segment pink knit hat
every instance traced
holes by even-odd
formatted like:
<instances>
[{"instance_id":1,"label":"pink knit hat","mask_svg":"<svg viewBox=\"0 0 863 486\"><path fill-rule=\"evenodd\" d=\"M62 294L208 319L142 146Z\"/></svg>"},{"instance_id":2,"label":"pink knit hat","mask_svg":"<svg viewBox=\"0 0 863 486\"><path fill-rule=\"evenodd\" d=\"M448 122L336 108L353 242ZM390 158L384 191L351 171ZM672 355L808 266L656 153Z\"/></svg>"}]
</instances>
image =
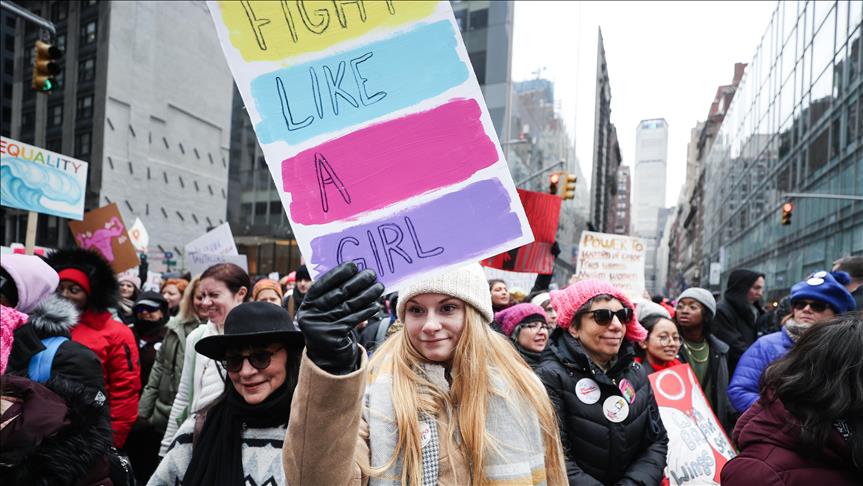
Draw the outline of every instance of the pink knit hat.
<instances>
[{"instance_id":1,"label":"pink knit hat","mask_svg":"<svg viewBox=\"0 0 863 486\"><path fill-rule=\"evenodd\" d=\"M547 317L543 308L538 305L527 303L522 303L507 308L500 311L495 314L495 321L499 323L502 331L506 336L510 337L517 326L523 322L528 321L528 317L534 317L528 322L537 321L547 322Z\"/></svg>"},{"instance_id":2,"label":"pink knit hat","mask_svg":"<svg viewBox=\"0 0 863 486\"><path fill-rule=\"evenodd\" d=\"M576 312L589 300L599 295L610 295L620 301L623 306L632 309L634 314L635 308L629 299L619 289L604 281L591 279L579 281L563 289L550 292L551 303L558 316L558 326L564 329L568 329ZM639 342L645 340L648 334L633 315L633 319L626 327L625 339L635 342Z\"/></svg>"}]
</instances>

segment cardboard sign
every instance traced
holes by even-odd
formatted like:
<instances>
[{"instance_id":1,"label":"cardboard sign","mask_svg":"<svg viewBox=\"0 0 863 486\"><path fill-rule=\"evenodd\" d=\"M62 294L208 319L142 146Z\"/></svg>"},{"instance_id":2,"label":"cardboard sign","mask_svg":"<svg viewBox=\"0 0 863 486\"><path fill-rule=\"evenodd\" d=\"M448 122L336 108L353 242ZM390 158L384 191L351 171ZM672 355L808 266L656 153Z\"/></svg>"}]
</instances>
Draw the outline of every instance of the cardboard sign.
<instances>
[{"instance_id":1,"label":"cardboard sign","mask_svg":"<svg viewBox=\"0 0 863 486\"><path fill-rule=\"evenodd\" d=\"M719 484L720 473L724 465L736 455L734 448L709 405L693 372L688 364L681 364L650 375L649 379L657 402L662 420L669 437L667 464L665 473L672 485L692 485Z\"/></svg>"},{"instance_id":2,"label":"cardboard sign","mask_svg":"<svg viewBox=\"0 0 863 486\"><path fill-rule=\"evenodd\" d=\"M123 220L115 202L86 213L81 222L69 221L69 227L79 247L93 249L99 252L111 265L115 273L120 273L131 268L139 267L139 257L129 237Z\"/></svg>"},{"instance_id":3,"label":"cardboard sign","mask_svg":"<svg viewBox=\"0 0 863 486\"><path fill-rule=\"evenodd\" d=\"M221 263L232 263L239 266L248 272L248 263L246 255L228 255L218 254L196 253L188 253L185 260L186 266L192 275L199 275L211 266Z\"/></svg>"},{"instance_id":4,"label":"cardboard sign","mask_svg":"<svg viewBox=\"0 0 863 486\"><path fill-rule=\"evenodd\" d=\"M148 271L146 281L142 285L142 290L147 291L160 292L161 288L162 278L162 274L157 272Z\"/></svg>"},{"instance_id":5,"label":"cardboard sign","mask_svg":"<svg viewBox=\"0 0 863 486\"><path fill-rule=\"evenodd\" d=\"M0 205L81 221L83 217L86 190L88 163L83 161L4 137L0 141Z\"/></svg>"},{"instance_id":6,"label":"cardboard sign","mask_svg":"<svg viewBox=\"0 0 863 486\"><path fill-rule=\"evenodd\" d=\"M130 239L137 251L145 253L148 251L149 241L149 235L140 218L136 218L134 223L128 231Z\"/></svg>"},{"instance_id":7,"label":"cardboard sign","mask_svg":"<svg viewBox=\"0 0 863 486\"><path fill-rule=\"evenodd\" d=\"M645 280L644 273L646 254L646 246L641 239L633 237L584 231L581 237L578 254L575 279L579 280L588 279L598 279L606 281L623 291L630 299L642 297L645 287Z\"/></svg>"},{"instance_id":8,"label":"cardboard sign","mask_svg":"<svg viewBox=\"0 0 863 486\"><path fill-rule=\"evenodd\" d=\"M480 260L532 241L532 236L450 6L446 1L409 1L339 2L310 0L301 2L207 2L226 55L299 246L313 277L347 260L375 270L390 291L418 275Z\"/></svg>"},{"instance_id":9,"label":"cardboard sign","mask_svg":"<svg viewBox=\"0 0 863 486\"><path fill-rule=\"evenodd\" d=\"M230 227L229 223L226 222L184 246L187 254L194 253L199 253L225 255L238 255L236 245Z\"/></svg>"},{"instance_id":10,"label":"cardboard sign","mask_svg":"<svg viewBox=\"0 0 863 486\"><path fill-rule=\"evenodd\" d=\"M559 196L544 193L528 191L519 189L518 193L528 219L535 241L529 244L492 257L481 262L485 266L515 272L539 273L547 275L553 273L554 255L550 252L556 237L562 200Z\"/></svg>"}]
</instances>

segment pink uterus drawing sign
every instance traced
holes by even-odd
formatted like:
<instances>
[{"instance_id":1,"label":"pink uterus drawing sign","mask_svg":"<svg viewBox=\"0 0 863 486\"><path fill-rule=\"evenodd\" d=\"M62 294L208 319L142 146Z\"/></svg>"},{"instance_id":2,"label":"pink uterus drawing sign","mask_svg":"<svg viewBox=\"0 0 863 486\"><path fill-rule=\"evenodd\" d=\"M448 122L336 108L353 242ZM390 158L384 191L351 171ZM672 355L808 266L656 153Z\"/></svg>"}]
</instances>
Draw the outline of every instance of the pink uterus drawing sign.
<instances>
[{"instance_id":1,"label":"pink uterus drawing sign","mask_svg":"<svg viewBox=\"0 0 863 486\"><path fill-rule=\"evenodd\" d=\"M99 229L76 235L76 241L80 247L88 249L92 248L97 250L105 257L108 262L114 262L114 254L112 246L113 239L117 239L119 244L125 243L125 228L122 221L118 217L114 216L106 223L104 228Z\"/></svg>"}]
</instances>

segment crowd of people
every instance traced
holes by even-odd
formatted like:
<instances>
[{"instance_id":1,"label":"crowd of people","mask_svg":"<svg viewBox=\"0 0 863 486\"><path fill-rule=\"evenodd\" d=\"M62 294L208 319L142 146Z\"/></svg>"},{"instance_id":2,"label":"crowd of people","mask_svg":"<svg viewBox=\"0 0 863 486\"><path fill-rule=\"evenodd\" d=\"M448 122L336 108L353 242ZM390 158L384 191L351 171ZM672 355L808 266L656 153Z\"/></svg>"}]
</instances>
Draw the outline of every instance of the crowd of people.
<instances>
[{"instance_id":1,"label":"crowd of people","mask_svg":"<svg viewBox=\"0 0 863 486\"><path fill-rule=\"evenodd\" d=\"M524 298L513 298L503 280L487 280L481 266L473 264L420 278L394 292L386 292L373 271L348 262L312 280L304 265L279 280L253 279L242 268L229 263L215 264L200 275L166 279L158 292L142 290L140 278L127 272L117 275L97 252L64 248L46 256L3 255L0 267L3 417L0 471L5 484L84 485L382 485L386 484L443 485L664 485L670 440L648 375L687 363L718 421L739 452L721 471L722 484L861 484L863 480L863 313L863 257L847 257L795 284L778 305L764 309L765 275L745 269L731 271L721 298L704 288L689 287L674 298L631 298L607 281L573 279L564 289L549 289L547 275Z\"/></svg>"}]
</instances>

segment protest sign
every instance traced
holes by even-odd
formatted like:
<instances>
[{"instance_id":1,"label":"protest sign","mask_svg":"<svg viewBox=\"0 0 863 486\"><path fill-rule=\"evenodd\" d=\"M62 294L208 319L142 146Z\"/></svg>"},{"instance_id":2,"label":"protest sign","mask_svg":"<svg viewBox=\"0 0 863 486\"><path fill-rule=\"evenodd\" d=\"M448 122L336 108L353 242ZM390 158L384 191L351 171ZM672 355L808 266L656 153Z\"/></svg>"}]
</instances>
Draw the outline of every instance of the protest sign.
<instances>
[{"instance_id":1,"label":"protest sign","mask_svg":"<svg viewBox=\"0 0 863 486\"><path fill-rule=\"evenodd\" d=\"M720 473L724 465L736 455L731 443L709 405L693 372L688 364L682 364L651 374L649 378L669 440L666 473L671 485L692 485L719 484Z\"/></svg>"},{"instance_id":2,"label":"protest sign","mask_svg":"<svg viewBox=\"0 0 863 486\"><path fill-rule=\"evenodd\" d=\"M536 280L537 274L535 273L514 272L493 268L495 267L484 266L483 269L488 280L495 279L503 280L507 285L509 291L518 290L522 290L526 294L530 292Z\"/></svg>"},{"instance_id":3,"label":"protest sign","mask_svg":"<svg viewBox=\"0 0 863 486\"><path fill-rule=\"evenodd\" d=\"M630 298L642 297L645 287L644 271L646 255L646 246L641 239L633 237L584 231L580 239L575 278L579 280L588 279L598 279L606 281L620 289Z\"/></svg>"},{"instance_id":4,"label":"protest sign","mask_svg":"<svg viewBox=\"0 0 863 486\"><path fill-rule=\"evenodd\" d=\"M148 271L146 281L142 285L142 290L146 291L161 292L162 274L158 272Z\"/></svg>"},{"instance_id":5,"label":"protest sign","mask_svg":"<svg viewBox=\"0 0 863 486\"><path fill-rule=\"evenodd\" d=\"M206 253L187 253L185 262L187 267L192 275L199 275L211 266L221 263L232 263L240 266L243 270L248 271L248 263L246 255L211 254Z\"/></svg>"},{"instance_id":6,"label":"protest sign","mask_svg":"<svg viewBox=\"0 0 863 486\"><path fill-rule=\"evenodd\" d=\"M145 253L148 251L149 241L149 235L140 218L136 218L134 223L131 228L128 229L130 240L137 251Z\"/></svg>"},{"instance_id":7,"label":"protest sign","mask_svg":"<svg viewBox=\"0 0 863 486\"><path fill-rule=\"evenodd\" d=\"M536 241L487 259L481 263L485 266L515 272L539 273L547 275L553 273L554 257L551 251L556 236L562 199L555 195L518 189L518 193Z\"/></svg>"},{"instance_id":8,"label":"protest sign","mask_svg":"<svg viewBox=\"0 0 863 486\"><path fill-rule=\"evenodd\" d=\"M0 141L0 205L76 220L82 220L83 216L87 178L88 163L83 161L4 137Z\"/></svg>"},{"instance_id":9,"label":"protest sign","mask_svg":"<svg viewBox=\"0 0 863 486\"><path fill-rule=\"evenodd\" d=\"M226 222L194 240L186 244L185 249L186 253L197 253L227 255L236 255L238 254L235 242L230 227L229 223Z\"/></svg>"},{"instance_id":10,"label":"protest sign","mask_svg":"<svg viewBox=\"0 0 863 486\"><path fill-rule=\"evenodd\" d=\"M208 2L221 43L299 246L313 277L347 260L374 269L390 290L420 274L486 258L533 241L529 226L518 197L448 1L387 1L373 2Z\"/></svg>"},{"instance_id":11,"label":"protest sign","mask_svg":"<svg viewBox=\"0 0 863 486\"><path fill-rule=\"evenodd\" d=\"M69 227L79 247L98 251L111 265L116 274L139 265L139 257L129 237L123 219L115 202L107 205L86 213L82 221L69 221Z\"/></svg>"}]
</instances>

